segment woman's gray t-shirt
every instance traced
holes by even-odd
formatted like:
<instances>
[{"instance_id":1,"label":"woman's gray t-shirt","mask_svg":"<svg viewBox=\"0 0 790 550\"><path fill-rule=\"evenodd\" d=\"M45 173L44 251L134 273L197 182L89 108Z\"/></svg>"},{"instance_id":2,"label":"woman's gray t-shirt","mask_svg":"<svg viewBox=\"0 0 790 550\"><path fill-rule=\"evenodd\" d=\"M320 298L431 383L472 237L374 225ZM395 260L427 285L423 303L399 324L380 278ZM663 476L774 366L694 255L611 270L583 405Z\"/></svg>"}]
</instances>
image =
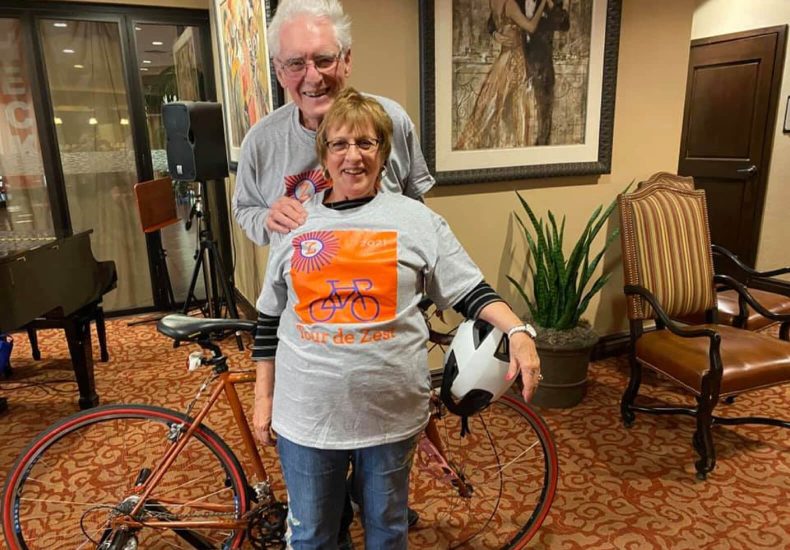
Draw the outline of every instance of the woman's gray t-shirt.
<instances>
[{"instance_id":1,"label":"woman's gray t-shirt","mask_svg":"<svg viewBox=\"0 0 790 550\"><path fill-rule=\"evenodd\" d=\"M481 272L461 246L443 218L415 200L391 193L379 193L371 202L352 210L336 211L321 205L320 195L307 204L308 216L306 224L286 235L273 235L267 271L257 310L267 315L281 316L275 364L275 387L272 425L275 431L297 444L324 449L351 449L401 441L423 430L429 418L430 373L427 364L427 327L417 304L426 294L443 310L458 302L484 279Z\"/></svg>"}]
</instances>

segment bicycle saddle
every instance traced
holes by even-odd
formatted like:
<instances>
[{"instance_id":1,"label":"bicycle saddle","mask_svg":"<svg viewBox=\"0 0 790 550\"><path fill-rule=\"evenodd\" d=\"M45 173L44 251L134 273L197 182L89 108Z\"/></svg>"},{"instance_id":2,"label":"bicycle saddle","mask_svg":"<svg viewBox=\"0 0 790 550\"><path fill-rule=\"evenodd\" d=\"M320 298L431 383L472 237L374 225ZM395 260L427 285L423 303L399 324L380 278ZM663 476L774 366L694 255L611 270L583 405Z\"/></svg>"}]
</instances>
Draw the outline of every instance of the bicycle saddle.
<instances>
[{"instance_id":1,"label":"bicycle saddle","mask_svg":"<svg viewBox=\"0 0 790 550\"><path fill-rule=\"evenodd\" d=\"M253 320L235 319L195 318L182 314L171 314L162 318L157 324L157 330L162 334L178 341L197 341L201 339L211 339L212 334L220 333L229 331L233 332L238 331L254 332L257 323Z\"/></svg>"}]
</instances>

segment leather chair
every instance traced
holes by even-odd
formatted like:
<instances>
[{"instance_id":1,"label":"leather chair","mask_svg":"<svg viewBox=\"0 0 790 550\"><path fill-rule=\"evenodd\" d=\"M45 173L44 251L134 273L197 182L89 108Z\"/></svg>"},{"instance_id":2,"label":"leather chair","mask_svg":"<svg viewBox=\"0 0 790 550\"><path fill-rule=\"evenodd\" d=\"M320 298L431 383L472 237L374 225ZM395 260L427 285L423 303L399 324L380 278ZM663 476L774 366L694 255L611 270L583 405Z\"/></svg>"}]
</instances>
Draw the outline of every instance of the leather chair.
<instances>
[{"instance_id":1,"label":"leather chair","mask_svg":"<svg viewBox=\"0 0 790 550\"><path fill-rule=\"evenodd\" d=\"M724 247L713 244L712 249L715 272L728 274L747 287L754 298L770 312L785 315L790 314L790 282L775 277L790 273L790 267L761 272L757 271L742 263L734 254ZM751 330L762 330L778 322L762 315L752 308L733 290L720 288L717 297L719 317L719 322ZM657 172L644 181L640 182L637 187L641 189L654 184L664 184L691 190L695 189L693 177L676 175L668 172ZM780 338L790 341L790 323L782 323L780 327ZM701 316L678 319L684 323L695 324L705 322Z\"/></svg>"},{"instance_id":2,"label":"leather chair","mask_svg":"<svg viewBox=\"0 0 790 550\"><path fill-rule=\"evenodd\" d=\"M782 316L766 311L744 286L729 276L714 274L705 195L703 191L656 183L629 194L623 194L618 197L628 315L630 324L630 379L621 401L621 415L627 428L633 424L636 412L691 415L697 420L692 443L700 458L696 463L697 478L704 479L715 466L715 451L711 429L713 424L733 424L756 423L790 428L790 421L763 417L722 418L712 414L720 399L790 382L790 343L767 335L717 323L717 285L730 286L749 305L764 316L779 322L790 322L790 316ZM696 407L673 406L651 407L635 404L645 366L663 375L695 396ZM706 321L703 325L683 326L672 320L701 314ZM644 325L654 320L657 329L646 331Z\"/></svg>"}]
</instances>

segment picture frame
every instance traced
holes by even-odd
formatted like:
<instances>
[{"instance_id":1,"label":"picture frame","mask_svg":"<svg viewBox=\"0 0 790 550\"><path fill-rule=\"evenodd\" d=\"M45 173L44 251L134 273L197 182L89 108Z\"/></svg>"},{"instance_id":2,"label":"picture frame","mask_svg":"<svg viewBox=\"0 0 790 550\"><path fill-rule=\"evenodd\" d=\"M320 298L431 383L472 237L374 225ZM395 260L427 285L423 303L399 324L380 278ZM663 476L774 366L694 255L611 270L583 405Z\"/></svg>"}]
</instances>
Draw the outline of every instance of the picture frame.
<instances>
[{"instance_id":1,"label":"picture frame","mask_svg":"<svg viewBox=\"0 0 790 550\"><path fill-rule=\"evenodd\" d=\"M278 84L274 68L270 61L266 39L268 23L276 8L277 0L261 0L251 3L244 0L212 0L211 7L216 30L217 49L219 53L221 89L221 98L225 123L226 144L230 170L236 171L242 141L248 130L265 115L283 104L283 91Z\"/></svg>"},{"instance_id":2,"label":"picture frame","mask_svg":"<svg viewBox=\"0 0 790 550\"><path fill-rule=\"evenodd\" d=\"M421 139L428 166L439 184L477 183L531 178L610 173L621 11L621 0L554 0L555 8L535 19L541 0L515 0L524 15L532 7L533 33L529 33L490 11L489 0L420 0L421 112Z\"/></svg>"},{"instance_id":3,"label":"picture frame","mask_svg":"<svg viewBox=\"0 0 790 550\"><path fill-rule=\"evenodd\" d=\"M786 109L783 126L783 133L790 133L790 96L788 96L786 100Z\"/></svg>"}]
</instances>

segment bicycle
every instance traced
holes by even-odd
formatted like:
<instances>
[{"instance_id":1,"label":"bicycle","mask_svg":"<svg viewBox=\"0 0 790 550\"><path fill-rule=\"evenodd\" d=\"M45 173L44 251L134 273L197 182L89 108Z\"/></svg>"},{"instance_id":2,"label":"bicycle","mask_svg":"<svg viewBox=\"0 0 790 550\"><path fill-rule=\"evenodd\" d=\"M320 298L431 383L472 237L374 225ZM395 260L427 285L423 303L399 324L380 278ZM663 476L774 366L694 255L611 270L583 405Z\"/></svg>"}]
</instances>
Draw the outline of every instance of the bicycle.
<instances>
[{"instance_id":1,"label":"bicycle","mask_svg":"<svg viewBox=\"0 0 790 550\"><path fill-rule=\"evenodd\" d=\"M205 351L190 354L190 370L208 366L211 371L184 413L148 405L108 405L78 413L45 429L22 453L11 470L2 495L2 526L10 549L97 547L103 550L133 550L137 548L239 548L246 539L253 548L284 548L286 505L277 498L246 419L235 385L254 382L255 370L231 371L212 334L254 330L254 321L194 318L173 314L160 321L159 331L179 342L195 342ZM410 505L421 515L417 526L410 531L410 545L431 547L520 548L534 535L550 509L557 483L557 455L548 428L539 416L517 399L507 396L470 420L472 434L460 440L460 419L443 411L439 399L432 399L434 414L418 447L411 483ZM223 393L229 404L254 476L249 481L237 457L218 435L203 423ZM521 508L499 506L505 494L523 504ZM194 403L211 388L204 403L192 418ZM504 442L498 445L492 434L506 429Z\"/></svg>"}]
</instances>

